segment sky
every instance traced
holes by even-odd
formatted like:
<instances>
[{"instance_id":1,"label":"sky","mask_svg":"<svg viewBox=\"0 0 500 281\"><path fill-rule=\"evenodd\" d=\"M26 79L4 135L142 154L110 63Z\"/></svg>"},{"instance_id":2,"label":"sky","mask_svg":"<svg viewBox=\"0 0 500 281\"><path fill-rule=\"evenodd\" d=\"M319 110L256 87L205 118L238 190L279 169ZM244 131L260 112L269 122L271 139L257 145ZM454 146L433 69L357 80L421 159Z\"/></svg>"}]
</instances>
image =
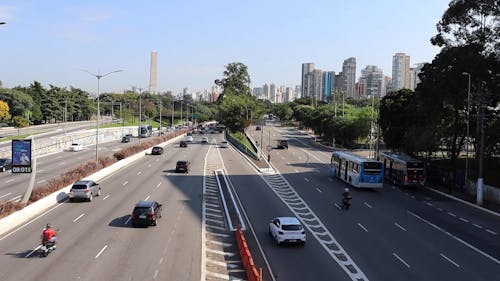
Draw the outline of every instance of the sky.
<instances>
[{"instance_id":1,"label":"sky","mask_svg":"<svg viewBox=\"0 0 500 281\"><path fill-rule=\"evenodd\" d=\"M301 64L311 62L320 70L340 72L345 58L357 57L357 80L361 69L369 65L377 65L389 77L392 72L392 56L399 51L411 56L411 63L431 62L440 49L430 44L430 38L437 33L436 26L448 6L449 0L355 0L351 1L339 0L236 0L150 0L146 1L128 0L113 1L91 0L72 1L52 0L0 0L0 7L0 27L0 79L4 87L28 86L35 80L45 86L76 87L95 94L97 90L97 78L82 70L97 74L104 74L117 70L123 70L100 79L100 92L122 92L133 87L148 88L151 51L156 50L158 54L158 91L180 93L185 86L192 92L209 89L214 85L214 80L222 78L226 65L232 62L241 62L247 65L253 87L260 87L265 83L292 86L301 84Z\"/></svg>"}]
</instances>

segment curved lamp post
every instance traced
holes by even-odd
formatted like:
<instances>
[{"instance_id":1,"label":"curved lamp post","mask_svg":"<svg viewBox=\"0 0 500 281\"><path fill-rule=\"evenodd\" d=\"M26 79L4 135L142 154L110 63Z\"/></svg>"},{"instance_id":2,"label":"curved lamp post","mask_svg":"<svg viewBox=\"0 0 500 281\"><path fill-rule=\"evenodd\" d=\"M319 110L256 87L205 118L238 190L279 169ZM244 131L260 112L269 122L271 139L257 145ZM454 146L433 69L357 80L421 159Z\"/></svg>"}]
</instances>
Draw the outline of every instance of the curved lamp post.
<instances>
[{"instance_id":1,"label":"curved lamp post","mask_svg":"<svg viewBox=\"0 0 500 281\"><path fill-rule=\"evenodd\" d=\"M99 128L100 108L100 79L109 75L113 73L121 72L124 70L118 70L112 71L102 75L100 74L96 74L92 73L87 70L81 70L88 73L93 76L97 78L97 112L96 131L96 165L98 165L98 146L99 140L98 142Z\"/></svg>"}]
</instances>

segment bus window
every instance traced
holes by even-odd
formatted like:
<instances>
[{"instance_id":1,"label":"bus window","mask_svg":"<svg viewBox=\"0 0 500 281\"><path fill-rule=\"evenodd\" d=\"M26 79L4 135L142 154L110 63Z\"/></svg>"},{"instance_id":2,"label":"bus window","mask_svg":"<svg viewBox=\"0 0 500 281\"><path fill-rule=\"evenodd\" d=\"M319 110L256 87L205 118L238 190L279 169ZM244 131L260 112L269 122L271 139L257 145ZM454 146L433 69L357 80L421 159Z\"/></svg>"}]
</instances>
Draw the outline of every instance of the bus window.
<instances>
[{"instance_id":1,"label":"bus window","mask_svg":"<svg viewBox=\"0 0 500 281\"><path fill-rule=\"evenodd\" d=\"M382 167L382 163L376 162L364 162L363 164L364 170L364 174L370 175L368 174L375 175L380 174L381 172Z\"/></svg>"}]
</instances>

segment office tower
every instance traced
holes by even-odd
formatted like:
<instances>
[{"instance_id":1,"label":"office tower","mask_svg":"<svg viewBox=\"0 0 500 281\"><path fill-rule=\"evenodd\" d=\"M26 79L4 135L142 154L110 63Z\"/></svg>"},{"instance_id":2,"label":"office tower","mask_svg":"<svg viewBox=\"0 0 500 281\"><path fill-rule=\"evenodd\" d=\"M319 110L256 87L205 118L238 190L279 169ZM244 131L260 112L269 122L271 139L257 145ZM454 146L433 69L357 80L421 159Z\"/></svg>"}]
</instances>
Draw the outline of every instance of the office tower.
<instances>
[{"instance_id":1,"label":"office tower","mask_svg":"<svg viewBox=\"0 0 500 281\"><path fill-rule=\"evenodd\" d=\"M342 91L344 92L345 96L346 97L357 98L356 95L356 90L355 86L356 80L356 59L355 57L351 57L343 61L342 75L343 73L342 81L343 79Z\"/></svg>"},{"instance_id":2,"label":"office tower","mask_svg":"<svg viewBox=\"0 0 500 281\"><path fill-rule=\"evenodd\" d=\"M323 99L321 99L325 102L328 102L333 92L334 94L335 88L334 90L335 84L335 72L333 71L325 71L323 74Z\"/></svg>"},{"instance_id":3,"label":"office tower","mask_svg":"<svg viewBox=\"0 0 500 281\"><path fill-rule=\"evenodd\" d=\"M267 83L263 85L263 99L265 99L269 100L270 98L270 91L269 86Z\"/></svg>"},{"instance_id":4,"label":"office tower","mask_svg":"<svg viewBox=\"0 0 500 281\"><path fill-rule=\"evenodd\" d=\"M410 81L410 87L408 87L412 90L416 90L415 89L420 82L418 75L425 64L426 63L416 63L418 64L414 64L414 67L410 69L411 76Z\"/></svg>"},{"instance_id":5,"label":"office tower","mask_svg":"<svg viewBox=\"0 0 500 281\"><path fill-rule=\"evenodd\" d=\"M150 72L149 92L151 94L156 94L157 92L157 51L153 50L151 53Z\"/></svg>"},{"instance_id":6,"label":"office tower","mask_svg":"<svg viewBox=\"0 0 500 281\"><path fill-rule=\"evenodd\" d=\"M334 92L337 93L341 93L343 88L343 73L341 72L336 75L335 76Z\"/></svg>"},{"instance_id":7,"label":"office tower","mask_svg":"<svg viewBox=\"0 0 500 281\"><path fill-rule=\"evenodd\" d=\"M306 77L308 74L313 72L314 68L314 63L303 63L302 66L301 86L301 97L303 97L307 96L307 77Z\"/></svg>"},{"instance_id":8,"label":"office tower","mask_svg":"<svg viewBox=\"0 0 500 281\"><path fill-rule=\"evenodd\" d=\"M275 85L276 84L271 83L269 86L269 100L273 103L277 102L276 101L277 89Z\"/></svg>"},{"instance_id":9,"label":"office tower","mask_svg":"<svg viewBox=\"0 0 500 281\"><path fill-rule=\"evenodd\" d=\"M367 65L361 72L360 85L358 85L359 92L360 96L365 97L372 95L379 96L377 97L381 97L386 94L383 92L384 84L384 80L383 71L376 66L372 65Z\"/></svg>"},{"instance_id":10,"label":"office tower","mask_svg":"<svg viewBox=\"0 0 500 281\"><path fill-rule=\"evenodd\" d=\"M410 70L410 57L404 53L397 53L393 56L392 67L392 86L393 90L398 90L404 88L410 89L411 85L410 84L411 77Z\"/></svg>"}]
</instances>

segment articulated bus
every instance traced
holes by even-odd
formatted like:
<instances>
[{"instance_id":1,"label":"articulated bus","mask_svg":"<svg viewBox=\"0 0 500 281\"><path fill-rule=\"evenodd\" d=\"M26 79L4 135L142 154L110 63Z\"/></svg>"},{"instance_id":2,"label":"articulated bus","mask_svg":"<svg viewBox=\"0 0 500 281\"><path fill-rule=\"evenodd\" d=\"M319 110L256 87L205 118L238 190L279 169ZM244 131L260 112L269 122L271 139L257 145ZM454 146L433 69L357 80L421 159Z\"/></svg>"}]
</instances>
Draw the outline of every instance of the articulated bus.
<instances>
[{"instance_id":1,"label":"articulated bus","mask_svg":"<svg viewBox=\"0 0 500 281\"><path fill-rule=\"evenodd\" d=\"M395 185L411 186L422 185L424 184L426 178L425 173L425 163L422 161L413 158L407 154L390 152L385 152L380 154L380 160L384 163L385 171L385 178L391 181Z\"/></svg>"},{"instance_id":2,"label":"articulated bus","mask_svg":"<svg viewBox=\"0 0 500 281\"><path fill-rule=\"evenodd\" d=\"M331 175L336 177L355 187L374 188L383 188L383 180L384 172L382 162L366 158L352 153L341 151L336 151L332 153L331 162L331 170L330 168Z\"/></svg>"}]
</instances>

